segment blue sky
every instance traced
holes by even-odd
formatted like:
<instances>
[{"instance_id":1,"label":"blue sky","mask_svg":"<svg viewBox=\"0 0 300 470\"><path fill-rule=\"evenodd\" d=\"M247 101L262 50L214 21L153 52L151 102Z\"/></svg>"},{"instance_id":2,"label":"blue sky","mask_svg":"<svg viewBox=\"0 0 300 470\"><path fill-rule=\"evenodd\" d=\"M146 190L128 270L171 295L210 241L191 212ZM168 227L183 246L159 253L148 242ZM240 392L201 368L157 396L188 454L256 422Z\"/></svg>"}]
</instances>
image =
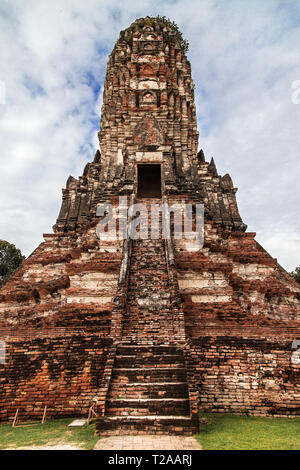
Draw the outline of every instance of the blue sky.
<instances>
[{"instance_id":1,"label":"blue sky","mask_svg":"<svg viewBox=\"0 0 300 470\"><path fill-rule=\"evenodd\" d=\"M237 188L240 212L250 231L256 231L258 241L289 271L300 264L300 223L299 212L300 190L299 180L300 106L292 103L292 82L300 79L300 2L285 0L187 0L181 1L129 0L37 0L0 0L0 79L6 88L6 103L0 105L0 140L1 144L0 167L0 238L15 243L27 256L42 239L42 233L50 232L58 213L61 200L61 190L70 174L76 177L81 174L87 161L92 159L98 146L97 135L99 125L102 90L107 60L121 29L128 27L137 17L160 14L175 20L190 45L189 56L195 87L200 147L204 149L207 159L213 156L220 174L230 173Z\"/></svg>"}]
</instances>

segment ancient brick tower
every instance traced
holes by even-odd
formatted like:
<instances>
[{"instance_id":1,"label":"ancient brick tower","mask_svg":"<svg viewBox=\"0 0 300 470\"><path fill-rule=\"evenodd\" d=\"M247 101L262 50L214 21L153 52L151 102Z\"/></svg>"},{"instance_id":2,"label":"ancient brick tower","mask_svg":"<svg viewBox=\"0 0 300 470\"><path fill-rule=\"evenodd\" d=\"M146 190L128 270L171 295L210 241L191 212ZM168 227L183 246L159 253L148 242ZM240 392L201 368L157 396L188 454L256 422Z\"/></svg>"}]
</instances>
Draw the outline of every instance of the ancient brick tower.
<instances>
[{"instance_id":1,"label":"ancient brick tower","mask_svg":"<svg viewBox=\"0 0 300 470\"><path fill-rule=\"evenodd\" d=\"M300 290L298 285L254 239L255 233L248 233L238 211L234 187L229 175L219 176L214 161L206 162L202 150L197 155L198 143L193 82L180 33L165 20L148 18L138 20L122 33L108 61L99 137L101 148L78 180L70 176L64 190L61 210L52 234L44 235L45 239L1 291L0 304L0 332L6 346L6 362L0 366L0 419L5 420L12 418L17 408L24 417L39 416L46 404L51 416L86 415L92 403L97 403L97 432L153 432L188 433L197 431L198 410L293 416L299 414L299 353L296 340L300 338ZM119 237L100 241L96 233L97 209L101 203L119 204L119 196L127 197L129 202L184 204L203 204L205 209L205 229L204 246L196 250L187 239L164 238L133 240ZM118 228L121 221L121 212L117 210Z\"/></svg>"}]
</instances>

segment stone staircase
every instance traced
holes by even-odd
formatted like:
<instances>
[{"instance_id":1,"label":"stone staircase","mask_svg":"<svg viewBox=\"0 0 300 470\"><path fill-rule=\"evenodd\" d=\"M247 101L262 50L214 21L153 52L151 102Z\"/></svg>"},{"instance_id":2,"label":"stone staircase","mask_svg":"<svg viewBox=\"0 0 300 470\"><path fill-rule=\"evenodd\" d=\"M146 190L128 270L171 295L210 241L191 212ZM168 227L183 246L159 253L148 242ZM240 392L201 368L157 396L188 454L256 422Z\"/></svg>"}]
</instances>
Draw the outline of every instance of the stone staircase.
<instances>
[{"instance_id":1,"label":"stone staircase","mask_svg":"<svg viewBox=\"0 0 300 470\"><path fill-rule=\"evenodd\" d=\"M134 433L177 434L191 434L197 432L197 427L190 417L190 409L188 388L184 358L182 349L176 346L166 345L162 346L126 345L118 345L106 402L106 409L104 418L98 419L97 428L99 434L130 434Z\"/></svg>"},{"instance_id":2,"label":"stone staircase","mask_svg":"<svg viewBox=\"0 0 300 470\"><path fill-rule=\"evenodd\" d=\"M123 328L122 341L138 344L171 344L175 342L174 319L178 313L178 307L175 303L170 284L167 263L165 241L161 236L161 214L160 214L158 234L159 238L155 239L150 238L138 240L133 240L132 245L129 273L126 308L123 319ZM148 218L149 230L150 232L150 204L161 204L162 200L152 199L147 199ZM143 202L146 200L138 200L135 202Z\"/></svg>"},{"instance_id":3,"label":"stone staircase","mask_svg":"<svg viewBox=\"0 0 300 470\"><path fill-rule=\"evenodd\" d=\"M133 240L127 298L126 310L123 323L123 341L138 343L161 343L165 344L174 341L174 337L173 320L174 312L172 308L171 297L169 287L164 245L164 240L159 239L155 240Z\"/></svg>"},{"instance_id":4,"label":"stone staircase","mask_svg":"<svg viewBox=\"0 0 300 470\"><path fill-rule=\"evenodd\" d=\"M101 390L101 406L98 406L97 434L133 434L137 433L152 434L192 434L198 431L198 414L195 410L193 394L189 388L187 378L187 367L185 360L183 347L185 339L183 314L176 296L174 282L171 278L166 245L160 230L158 239L146 238L132 241L125 308L122 314L122 332L113 357L109 361L106 375L108 379ZM151 203L161 203L161 200L147 199L148 216Z\"/></svg>"}]
</instances>

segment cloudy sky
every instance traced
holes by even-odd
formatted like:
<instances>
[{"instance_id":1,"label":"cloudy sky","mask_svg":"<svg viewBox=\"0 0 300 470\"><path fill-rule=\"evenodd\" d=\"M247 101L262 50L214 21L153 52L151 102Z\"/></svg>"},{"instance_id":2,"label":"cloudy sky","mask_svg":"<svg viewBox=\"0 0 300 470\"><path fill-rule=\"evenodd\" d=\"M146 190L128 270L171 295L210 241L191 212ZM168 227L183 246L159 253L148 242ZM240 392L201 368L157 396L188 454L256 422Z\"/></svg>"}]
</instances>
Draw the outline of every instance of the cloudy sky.
<instances>
[{"instance_id":1,"label":"cloudy sky","mask_svg":"<svg viewBox=\"0 0 300 470\"><path fill-rule=\"evenodd\" d=\"M299 214L300 192L300 104L296 104L300 95L292 86L300 77L300 2L295 0L50 0L0 0L0 211L0 238L15 243L27 256L42 239L42 233L50 233L58 213L61 201L61 190L70 174L78 178L87 161L91 160L98 146L97 137L103 83L107 58L121 30L127 27L138 17L164 15L175 21L190 44L189 56L195 85L200 145L207 158L214 156L220 174L230 173L237 188L240 212L250 231L255 231L259 242L289 271L300 265L300 221Z\"/></svg>"}]
</instances>

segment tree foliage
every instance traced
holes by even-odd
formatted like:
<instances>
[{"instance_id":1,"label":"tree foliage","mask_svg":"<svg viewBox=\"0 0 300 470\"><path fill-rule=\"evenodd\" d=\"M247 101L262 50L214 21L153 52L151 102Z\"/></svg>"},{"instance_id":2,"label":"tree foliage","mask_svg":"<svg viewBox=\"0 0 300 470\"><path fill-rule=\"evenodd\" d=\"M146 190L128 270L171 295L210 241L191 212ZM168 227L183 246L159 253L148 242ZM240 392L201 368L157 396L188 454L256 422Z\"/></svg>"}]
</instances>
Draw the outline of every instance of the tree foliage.
<instances>
[{"instance_id":1,"label":"tree foliage","mask_svg":"<svg viewBox=\"0 0 300 470\"><path fill-rule=\"evenodd\" d=\"M155 19L157 20L161 27L163 31L163 35L165 35L164 32L164 27L166 27L170 28L173 33L173 36L166 36L167 40L172 43L170 44L178 43L181 49L185 54L188 52L189 46L189 42L183 38L183 36L177 24L164 16L157 15Z\"/></svg>"},{"instance_id":2,"label":"tree foliage","mask_svg":"<svg viewBox=\"0 0 300 470\"><path fill-rule=\"evenodd\" d=\"M300 284L300 266L298 267L296 267L294 271L290 273L299 284Z\"/></svg>"},{"instance_id":3,"label":"tree foliage","mask_svg":"<svg viewBox=\"0 0 300 470\"><path fill-rule=\"evenodd\" d=\"M15 247L16 246L4 240L0 240L0 286L1 288L12 275L21 264L25 256L23 256L20 250Z\"/></svg>"},{"instance_id":4,"label":"tree foliage","mask_svg":"<svg viewBox=\"0 0 300 470\"><path fill-rule=\"evenodd\" d=\"M169 45L173 45L178 44L182 51L186 54L189 48L189 44L187 40L184 39L180 30L177 24L164 16L157 15L156 17L149 17L137 19L135 23L136 23L141 27L147 26L159 27L160 31L163 36L165 40ZM132 46L132 37L133 39L132 27L128 28L120 32L120 38L125 41ZM172 34L170 35L166 28L170 30Z\"/></svg>"}]
</instances>

